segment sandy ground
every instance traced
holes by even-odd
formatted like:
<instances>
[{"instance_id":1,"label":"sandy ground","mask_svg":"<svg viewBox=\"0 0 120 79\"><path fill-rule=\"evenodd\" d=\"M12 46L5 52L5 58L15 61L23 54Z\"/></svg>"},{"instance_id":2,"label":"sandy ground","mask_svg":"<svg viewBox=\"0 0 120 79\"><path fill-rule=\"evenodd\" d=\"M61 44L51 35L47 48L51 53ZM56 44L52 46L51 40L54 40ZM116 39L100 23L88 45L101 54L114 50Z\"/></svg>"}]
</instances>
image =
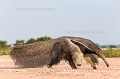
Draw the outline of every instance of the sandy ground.
<instances>
[{"instance_id":1,"label":"sandy ground","mask_svg":"<svg viewBox=\"0 0 120 79\"><path fill-rule=\"evenodd\" d=\"M99 58L100 64L99 62L98 68L97 70L93 70L89 64L88 64L84 61L81 67L80 66L77 70L71 69L71 67L66 62L62 61L60 64L53 66L53 69L50 68L50 69L45 66L46 67L40 68L28 68L20 69L16 66L15 66L13 61L12 60L9 56L0 56L0 79L79 79L77 78L82 79L120 79L120 58L107 58L108 61L110 65L110 67L106 67L106 66L102 60L100 59Z\"/></svg>"}]
</instances>

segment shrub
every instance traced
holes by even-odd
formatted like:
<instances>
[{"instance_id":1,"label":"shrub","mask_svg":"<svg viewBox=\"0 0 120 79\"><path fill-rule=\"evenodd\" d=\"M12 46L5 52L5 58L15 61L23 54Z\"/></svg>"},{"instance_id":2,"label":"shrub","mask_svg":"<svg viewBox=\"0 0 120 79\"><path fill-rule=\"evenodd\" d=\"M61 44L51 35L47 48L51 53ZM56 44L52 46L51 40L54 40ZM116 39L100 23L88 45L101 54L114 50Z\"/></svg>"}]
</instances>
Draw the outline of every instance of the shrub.
<instances>
[{"instance_id":1,"label":"shrub","mask_svg":"<svg viewBox=\"0 0 120 79\"><path fill-rule=\"evenodd\" d=\"M10 55L10 50L6 49L0 49L0 55Z\"/></svg>"},{"instance_id":2,"label":"shrub","mask_svg":"<svg viewBox=\"0 0 120 79\"><path fill-rule=\"evenodd\" d=\"M120 49L104 49L106 50L102 50L106 58L107 57L109 58L114 57L120 57Z\"/></svg>"}]
</instances>

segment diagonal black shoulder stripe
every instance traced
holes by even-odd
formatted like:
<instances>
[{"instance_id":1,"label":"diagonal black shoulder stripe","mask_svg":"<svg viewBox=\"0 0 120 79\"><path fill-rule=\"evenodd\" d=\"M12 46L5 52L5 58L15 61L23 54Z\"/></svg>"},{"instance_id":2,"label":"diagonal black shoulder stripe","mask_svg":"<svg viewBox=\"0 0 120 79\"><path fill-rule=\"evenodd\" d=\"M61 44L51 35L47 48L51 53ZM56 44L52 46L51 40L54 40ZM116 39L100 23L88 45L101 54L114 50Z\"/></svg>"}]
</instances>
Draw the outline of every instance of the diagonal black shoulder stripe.
<instances>
[{"instance_id":1,"label":"diagonal black shoulder stripe","mask_svg":"<svg viewBox=\"0 0 120 79\"><path fill-rule=\"evenodd\" d=\"M95 54L97 53L93 51L85 45L83 43L72 40L70 40L71 42L78 46L83 54Z\"/></svg>"}]
</instances>

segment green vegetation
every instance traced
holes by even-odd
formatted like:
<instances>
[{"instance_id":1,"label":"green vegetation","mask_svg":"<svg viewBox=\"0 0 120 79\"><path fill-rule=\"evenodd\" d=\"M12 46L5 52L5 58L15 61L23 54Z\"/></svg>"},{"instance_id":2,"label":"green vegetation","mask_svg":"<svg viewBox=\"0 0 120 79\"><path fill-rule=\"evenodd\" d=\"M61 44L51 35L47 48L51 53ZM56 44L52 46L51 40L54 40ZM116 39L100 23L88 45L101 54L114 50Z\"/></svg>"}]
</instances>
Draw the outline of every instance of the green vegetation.
<instances>
[{"instance_id":1,"label":"green vegetation","mask_svg":"<svg viewBox=\"0 0 120 79\"><path fill-rule=\"evenodd\" d=\"M52 39L53 38L46 36L38 38L37 39L33 38L28 39L26 42L26 44L34 43L34 42L47 41Z\"/></svg>"},{"instance_id":2,"label":"green vegetation","mask_svg":"<svg viewBox=\"0 0 120 79\"><path fill-rule=\"evenodd\" d=\"M26 44L28 44L36 42L36 39L32 38L31 38L27 40Z\"/></svg>"},{"instance_id":3,"label":"green vegetation","mask_svg":"<svg viewBox=\"0 0 120 79\"><path fill-rule=\"evenodd\" d=\"M36 39L36 41L47 41L53 39L51 37L45 36L46 37L41 37Z\"/></svg>"},{"instance_id":4,"label":"green vegetation","mask_svg":"<svg viewBox=\"0 0 120 79\"><path fill-rule=\"evenodd\" d=\"M11 45L8 45L7 42L8 41L0 40L0 55L9 55L10 53L10 49L9 49Z\"/></svg>"},{"instance_id":5,"label":"green vegetation","mask_svg":"<svg viewBox=\"0 0 120 79\"><path fill-rule=\"evenodd\" d=\"M114 49L108 49L102 50L105 56L105 57L109 58L114 57L120 57L120 49L116 49L118 48Z\"/></svg>"},{"instance_id":6,"label":"green vegetation","mask_svg":"<svg viewBox=\"0 0 120 79\"><path fill-rule=\"evenodd\" d=\"M28 39L25 43L25 40L16 40L16 43L13 45L19 45L28 44L36 42L45 41L51 40L53 38L46 36L37 38L32 38Z\"/></svg>"},{"instance_id":7,"label":"green vegetation","mask_svg":"<svg viewBox=\"0 0 120 79\"><path fill-rule=\"evenodd\" d=\"M24 40L16 40L16 43L13 45L20 45L24 44Z\"/></svg>"},{"instance_id":8,"label":"green vegetation","mask_svg":"<svg viewBox=\"0 0 120 79\"><path fill-rule=\"evenodd\" d=\"M0 49L0 55L10 55L10 50L6 49Z\"/></svg>"},{"instance_id":9,"label":"green vegetation","mask_svg":"<svg viewBox=\"0 0 120 79\"><path fill-rule=\"evenodd\" d=\"M0 40L0 48L5 48L7 45L7 41Z\"/></svg>"}]
</instances>

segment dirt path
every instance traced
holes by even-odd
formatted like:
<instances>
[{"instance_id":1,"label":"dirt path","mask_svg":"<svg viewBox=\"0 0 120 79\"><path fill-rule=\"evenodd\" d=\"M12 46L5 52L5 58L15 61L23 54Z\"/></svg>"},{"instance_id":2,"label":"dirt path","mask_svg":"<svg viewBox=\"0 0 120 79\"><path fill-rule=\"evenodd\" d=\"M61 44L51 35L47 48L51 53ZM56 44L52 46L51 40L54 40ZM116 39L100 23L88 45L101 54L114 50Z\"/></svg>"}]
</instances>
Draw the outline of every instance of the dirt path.
<instances>
[{"instance_id":1,"label":"dirt path","mask_svg":"<svg viewBox=\"0 0 120 79\"><path fill-rule=\"evenodd\" d=\"M13 61L12 60L9 56L0 56L0 79L79 79L77 78L82 79L120 79L120 58L107 58L108 62L109 62L110 66L111 67L107 68L103 61L100 58L99 60L100 62L97 70L93 70L90 66L90 65L85 62L83 62L83 65L76 70L71 69L69 65L65 62L63 61L59 64L55 66L53 66L53 69L50 69L45 66L46 67L40 68L32 68L18 69L17 66L15 66Z\"/></svg>"}]
</instances>

